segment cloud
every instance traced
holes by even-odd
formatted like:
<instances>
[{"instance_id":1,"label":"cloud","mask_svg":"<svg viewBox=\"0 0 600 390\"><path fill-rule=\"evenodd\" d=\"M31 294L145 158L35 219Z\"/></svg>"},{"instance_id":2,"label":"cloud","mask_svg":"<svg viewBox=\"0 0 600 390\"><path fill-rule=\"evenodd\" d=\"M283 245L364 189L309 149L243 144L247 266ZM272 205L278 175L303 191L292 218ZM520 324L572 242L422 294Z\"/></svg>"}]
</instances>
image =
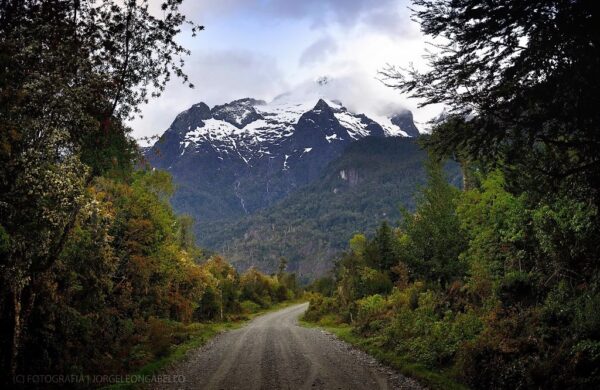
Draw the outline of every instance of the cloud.
<instances>
[{"instance_id":1,"label":"cloud","mask_svg":"<svg viewBox=\"0 0 600 390\"><path fill-rule=\"evenodd\" d=\"M335 40L330 36L326 36L316 41L305 49L301 55L299 61L300 65L306 65L313 64L319 62L323 60L329 55L334 53L338 50L338 46Z\"/></svg>"},{"instance_id":2,"label":"cloud","mask_svg":"<svg viewBox=\"0 0 600 390\"><path fill-rule=\"evenodd\" d=\"M216 51L198 52L196 56L185 64L185 69L196 88L191 89L181 85L180 81L174 80L168 85L163 95L142 108L143 118L136 118L129 124L135 129L134 136L138 137L162 134L168 127L178 113L201 101L211 106L244 97L251 97L268 99L287 88L283 75L277 65L277 61L273 58L248 51L239 51L224 50Z\"/></svg>"},{"instance_id":3,"label":"cloud","mask_svg":"<svg viewBox=\"0 0 600 390\"><path fill-rule=\"evenodd\" d=\"M159 134L167 128L178 113L202 100L211 106L245 97L269 100L284 92L303 93L313 88L318 77L329 75L332 82L316 92L332 99L339 99L351 110L372 115L386 115L404 108L412 110L416 120L424 122L439 113L440 107L429 107L417 110L417 103L382 85L377 79L378 71L387 64L406 66L413 62L418 68L425 66L421 56L424 46L419 26L410 20L405 0L184 0L182 9L190 19L206 25L207 29L194 39L184 37L180 38L181 43L193 51L186 61L185 71L196 86L192 91L175 80L168 85L163 95L141 109L145 117L131 122L136 137Z\"/></svg>"},{"instance_id":4,"label":"cloud","mask_svg":"<svg viewBox=\"0 0 600 390\"><path fill-rule=\"evenodd\" d=\"M203 1L184 1L183 9L193 17L201 19L205 16L209 17L217 15L221 16L234 13L250 15L255 18L264 19L280 19L307 20L314 27L325 27L335 24L347 27L364 22L376 27L383 26L377 19L385 19L383 25L388 27L391 15L397 15L406 20L404 14L407 7L408 0L273 0L205 0ZM398 32L394 29L389 29L388 32ZM396 22L401 23L401 19Z\"/></svg>"},{"instance_id":5,"label":"cloud","mask_svg":"<svg viewBox=\"0 0 600 390\"><path fill-rule=\"evenodd\" d=\"M413 38L421 38L419 26L410 19L409 10L405 7L398 7L395 9L387 9L383 8L374 10L363 17L361 21L363 25L371 31L381 33L393 37L406 39Z\"/></svg>"}]
</instances>

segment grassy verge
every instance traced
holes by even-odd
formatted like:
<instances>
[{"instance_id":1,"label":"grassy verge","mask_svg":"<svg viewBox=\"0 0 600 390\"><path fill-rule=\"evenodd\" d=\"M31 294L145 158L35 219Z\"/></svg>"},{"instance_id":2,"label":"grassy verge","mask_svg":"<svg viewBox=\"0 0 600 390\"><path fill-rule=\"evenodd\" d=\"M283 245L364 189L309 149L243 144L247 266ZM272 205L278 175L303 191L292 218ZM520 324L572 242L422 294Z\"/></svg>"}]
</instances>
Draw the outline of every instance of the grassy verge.
<instances>
[{"instance_id":1,"label":"grassy verge","mask_svg":"<svg viewBox=\"0 0 600 390\"><path fill-rule=\"evenodd\" d=\"M301 319L300 324L306 327L317 327L325 330L335 335L342 340L357 347L375 358L382 363L394 368L403 374L416 380L423 385L433 390L465 390L468 388L456 382L450 378L449 374L444 372L435 372L422 365L410 361L409 357L400 355L391 351L383 349L377 342L377 338L367 338L354 334L352 326L345 324L338 324L326 317L317 323L309 322Z\"/></svg>"},{"instance_id":2,"label":"grassy verge","mask_svg":"<svg viewBox=\"0 0 600 390\"><path fill-rule=\"evenodd\" d=\"M164 356L145 365L131 375L138 377L156 375L162 372L171 365L183 360L189 351L199 348L220 333L230 330L240 328L253 319L258 316L290 306L304 302L305 301L301 300L288 301L282 302L246 315L242 319L235 321L204 323L193 323L183 327L183 332L188 339L184 342L178 345L171 347L168 353ZM129 384L117 384L101 388L104 390L130 390L144 388L139 384L127 383Z\"/></svg>"}]
</instances>

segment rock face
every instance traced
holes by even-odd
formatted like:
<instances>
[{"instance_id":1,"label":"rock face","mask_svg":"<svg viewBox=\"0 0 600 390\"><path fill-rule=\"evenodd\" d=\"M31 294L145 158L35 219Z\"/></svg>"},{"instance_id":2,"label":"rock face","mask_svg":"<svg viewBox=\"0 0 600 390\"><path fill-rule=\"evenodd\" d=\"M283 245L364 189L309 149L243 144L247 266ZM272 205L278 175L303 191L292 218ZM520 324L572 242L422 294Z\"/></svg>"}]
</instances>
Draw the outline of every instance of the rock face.
<instances>
[{"instance_id":1,"label":"rock face","mask_svg":"<svg viewBox=\"0 0 600 390\"><path fill-rule=\"evenodd\" d=\"M401 217L400 208L414 210L416 190L426 182L424 163L428 154L410 137L365 137L350 144L343 150L342 154L327 165L316 180L292 193L272 206L249 215L227 221L199 222L201 244L223 254L239 271L254 266L268 273L276 272L281 257L288 259L288 271L296 273L302 280L309 280L330 270L339 253L347 248L348 242L354 234L361 232L370 235L383 220L395 224ZM459 164L449 162L446 167L446 176L455 185L459 186L461 182Z\"/></svg>"},{"instance_id":2,"label":"rock face","mask_svg":"<svg viewBox=\"0 0 600 390\"><path fill-rule=\"evenodd\" d=\"M404 131L408 136L413 137L419 137L420 133L416 126L415 126L412 113L409 111L404 111L404 112L394 115L391 119L392 124L396 125Z\"/></svg>"},{"instance_id":3,"label":"rock face","mask_svg":"<svg viewBox=\"0 0 600 390\"><path fill-rule=\"evenodd\" d=\"M285 95L270 102L247 98L209 108L205 103L198 103L178 115L170 127L145 155L152 166L169 171L173 176L178 188L172 202L177 211L190 214L198 221L204 222L235 218L266 208L293 192L317 179L327 164L337 158L350 143L368 136L379 137L414 137L419 135L409 112L376 121L364 115L350 112L339 101L325 100L297 102L286 100Z\"/></svg>"}]
</instances>

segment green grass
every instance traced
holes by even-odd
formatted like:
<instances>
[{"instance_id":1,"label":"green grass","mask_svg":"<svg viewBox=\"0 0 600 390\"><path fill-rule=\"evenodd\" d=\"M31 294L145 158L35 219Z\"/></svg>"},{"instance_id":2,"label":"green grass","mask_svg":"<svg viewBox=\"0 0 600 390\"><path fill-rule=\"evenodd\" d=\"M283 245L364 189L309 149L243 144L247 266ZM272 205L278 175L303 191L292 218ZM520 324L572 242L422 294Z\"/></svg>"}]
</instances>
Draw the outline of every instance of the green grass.
<instances>
[{"instance_id":1,"label":"green grass","mask_svg":"<svg viewBox=\"0 0 600 390\"><path fill-rule=\"evenodd\" d=\"M171 365L183 360L189 351L199 348L217 335L226 331L240 328L256 317L274 311L279 310L286 307L304 302L301 298L300 300L287 301L275 304L265 309L261 309L252 313L246 314L244 319L233 322L193 323L184 326L184 332L189 336L188 340L178 345L172 347L167 355L151 362L145 365L131 375L136 376L143 376L156 375L162 372ZM129 384L117 384L101 388L105 390L130 390L142 388L144 385L128 383Z\"/></svg>"},{"instance_id":2,"label":"green grass","mask_svg":"<svg viewBox=\"0 0 600 390\"><path fill-rule=\"evenodd\" d=\"M379 346L376 338L367 338L356 335L353 331L353 327L348 324L339 324L331 317L325 316L317 323L309 322L301 319L300 323L306 327L316 327L321 328L335 335L342 340L357 347L375 358L379 361L389 366L394 368L406 376L410 377L432 390L467 390L465 386L456 382L445 371L435 372L422 365L410 361L410 358L384 349Z\"/></svg>"}]
</instances>

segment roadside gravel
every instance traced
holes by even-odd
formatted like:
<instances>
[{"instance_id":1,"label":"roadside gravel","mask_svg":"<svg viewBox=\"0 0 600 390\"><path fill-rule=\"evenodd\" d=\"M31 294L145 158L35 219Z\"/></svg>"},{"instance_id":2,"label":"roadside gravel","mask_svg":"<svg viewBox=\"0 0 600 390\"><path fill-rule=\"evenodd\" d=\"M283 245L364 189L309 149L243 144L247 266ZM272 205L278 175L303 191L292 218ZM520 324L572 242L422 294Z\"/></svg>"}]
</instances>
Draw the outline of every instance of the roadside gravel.
<instances>
[{"instance_id":1,"label":"roadside gravel","mask_svg":"<svg viewBox=\"0 0 600 390\"><path fill-rule=\"evenodd\" d=\"M381 364L365 353L340 340L328 332L298 326L298 318L307 308L308 303L290 307L258 317L243 328L221 334L199 349L190 352L184 361L170 368L167 373L173 375L182 375L186 382L170 385L163 384L155 389L221 389L225 390L248 389L401 389L413 390L424 389L418 383Z\"/></svg>"}]
</instances>

